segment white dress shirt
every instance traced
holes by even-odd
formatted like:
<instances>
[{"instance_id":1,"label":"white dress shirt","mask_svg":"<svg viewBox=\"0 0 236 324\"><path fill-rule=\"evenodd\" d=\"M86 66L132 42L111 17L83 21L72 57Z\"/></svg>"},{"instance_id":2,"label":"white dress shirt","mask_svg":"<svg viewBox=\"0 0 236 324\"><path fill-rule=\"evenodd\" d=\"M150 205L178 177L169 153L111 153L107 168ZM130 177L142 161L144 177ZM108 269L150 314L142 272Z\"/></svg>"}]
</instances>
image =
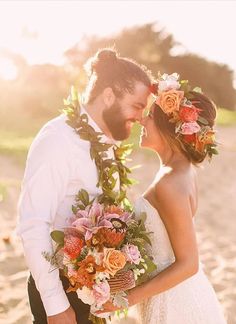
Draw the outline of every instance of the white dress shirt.
<instances>
[{"instance_id":1,"label":"white dress shirt","mask_svg":"<svg viewBox=\"0 0 236 324\"><path fill-rule=\"evenodd\" d=\"M50 316L63 312L70 306L61 282L58 269L52 271L52 266L46 261L42 255L42 251L52 252L52 241L50 236L50 232L55 229L62 229L66 224L66 219L72 215L72 206L76 195L81 188L86 189L92 198L101 193L101 189L96 187L98 179L97 169L94 162L90 157L90 142L81 139L70 126L66 124L66 115L61 115L47 123L40 131L34 140L30 148L27 159L25 172L22 184L22 188L18 206L18 218L17 233L22 238L26 261L34 279L41 296L47 315ZM94 121L88 116L90 125L97 131L102 132ZM112 140L104 135L102 140L107 143L112 143ZM113 153L113 149L109 154L110 158ZM83 108L81 112L86 112Z\"/></svg>"}]
</instances>

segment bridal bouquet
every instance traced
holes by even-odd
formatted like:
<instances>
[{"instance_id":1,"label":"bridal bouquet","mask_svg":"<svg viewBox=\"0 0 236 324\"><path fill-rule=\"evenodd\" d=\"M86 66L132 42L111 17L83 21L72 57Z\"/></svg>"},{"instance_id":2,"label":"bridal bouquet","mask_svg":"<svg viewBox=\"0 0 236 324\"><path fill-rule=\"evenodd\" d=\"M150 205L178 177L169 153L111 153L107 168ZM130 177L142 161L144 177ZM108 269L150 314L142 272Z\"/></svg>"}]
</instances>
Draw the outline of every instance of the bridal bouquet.
<instances>
[{"instance_id":1,"label":"bridal bouquet","mask_svg":"<svg viewBox=\"0 0 236 324\"><path fill-rule=\"evenodd\" d=\"M56 249L54 255L50 256L46 253L43 255L52 263L60 268L62 272L68 279L70 283L69 291L76 291L80 299L85 303L91 305L91 313L93 314L98 310L102 310L103 304L110 300L115 305L123 309L127 308L128 306L125 292L146 279L147 274L155 270L155 266L147 252L146 247L151 244L147 233L144 226L145 214L140 215L139 219L135 218L133 213L115 205L105 205L94 200L90 202L88 193L84 190L80 190L77 196L77 204L73 208L73 216L68 221L68 226L62 231L53 231L51 235L56 244Z\"/></svg>"}]
</instances>

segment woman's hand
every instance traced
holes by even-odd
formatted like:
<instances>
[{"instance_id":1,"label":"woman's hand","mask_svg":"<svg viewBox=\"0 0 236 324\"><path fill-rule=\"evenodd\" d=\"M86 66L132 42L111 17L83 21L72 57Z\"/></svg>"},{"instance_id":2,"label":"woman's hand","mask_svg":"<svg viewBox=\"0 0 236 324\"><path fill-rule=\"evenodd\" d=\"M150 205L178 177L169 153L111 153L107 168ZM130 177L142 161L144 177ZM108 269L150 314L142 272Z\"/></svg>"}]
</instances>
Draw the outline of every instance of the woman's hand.
<instances>
[{"instance_id":1,"label":"woman's hand","mask_svg":"<svg viewBox=\"0 0 236 324\"><path fill-rule=\"evenodd\" d=\"M104 304L103 305L103 309L99 311L96 312L96 314L108 313L109 312L114 312L118 310L119 310L121 309L116 306L110 301L109 301Z\"/></svg>"},{"instance_id":2,"label":"woman's hand","mask_svg":"<svg viewBox=\"0 0 236 324\"><path fill-rule=\"evenodd\" d=\"M97 311L96 314L100 314L110 312L114 312L118 310L120 310L122 309L116 306L110 301L107 301L103 306L103 310ZM129 291L127 296L128 302L128 307L130 307L136 304L135 299L136 294L135 293L135 288L130 290Z\"/></svg>"}]
</instances>

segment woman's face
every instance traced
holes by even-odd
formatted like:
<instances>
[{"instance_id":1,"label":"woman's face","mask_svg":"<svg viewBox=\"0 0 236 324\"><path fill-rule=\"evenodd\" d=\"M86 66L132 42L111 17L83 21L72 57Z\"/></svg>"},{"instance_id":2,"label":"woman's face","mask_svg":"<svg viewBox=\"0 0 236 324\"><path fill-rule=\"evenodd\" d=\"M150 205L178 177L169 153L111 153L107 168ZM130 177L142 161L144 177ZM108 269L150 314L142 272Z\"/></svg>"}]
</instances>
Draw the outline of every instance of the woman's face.
<instances>
[{"instance_id":1,"label":"woman's face","mask_svg":"<svg viewBox=\"0 0 236 324\"><path fill-rule=\"evenodd\" d=\"M164 148L166 144L163 137L155 124L154 119L154 109L158 109L159 108L153 105L150 109L148 115L141 120L142 129L140 137L140 141L139 143L141 147L145 147L153 149L158 152L162 151Z\"/></svg>"}]
</instances>

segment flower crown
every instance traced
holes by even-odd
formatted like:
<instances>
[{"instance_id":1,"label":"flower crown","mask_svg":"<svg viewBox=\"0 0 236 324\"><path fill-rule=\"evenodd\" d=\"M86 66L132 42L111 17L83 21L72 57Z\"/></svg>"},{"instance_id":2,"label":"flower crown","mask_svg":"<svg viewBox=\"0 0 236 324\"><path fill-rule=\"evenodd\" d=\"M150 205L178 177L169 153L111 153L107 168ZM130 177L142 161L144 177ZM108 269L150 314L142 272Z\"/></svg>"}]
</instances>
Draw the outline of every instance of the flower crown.
<instances>
[{"instance_id":1,"label":"flower crown","mask_svg":"<svg viewBox=\"0 0 236 324\"><path fill-rule=\"evenodd\" d=\"M177 134L176 138L181 142L191 147L195 151L202 155L206 154L211 158L213 154L217 154L215 138L215 132L206 119L200 116L201 109L194 106L195 102L190 99L194 96L189 92L192 91L202 93L201 88L198 87L191 89L188 80L179 80L179 76L176 72L170 75L164 74L159 76L157 83L151 85L150 90L155 97L155 103L161 108L163 112L169 116L169 122L175 123L175 133Z\"/></svg>"}]
</instances>

